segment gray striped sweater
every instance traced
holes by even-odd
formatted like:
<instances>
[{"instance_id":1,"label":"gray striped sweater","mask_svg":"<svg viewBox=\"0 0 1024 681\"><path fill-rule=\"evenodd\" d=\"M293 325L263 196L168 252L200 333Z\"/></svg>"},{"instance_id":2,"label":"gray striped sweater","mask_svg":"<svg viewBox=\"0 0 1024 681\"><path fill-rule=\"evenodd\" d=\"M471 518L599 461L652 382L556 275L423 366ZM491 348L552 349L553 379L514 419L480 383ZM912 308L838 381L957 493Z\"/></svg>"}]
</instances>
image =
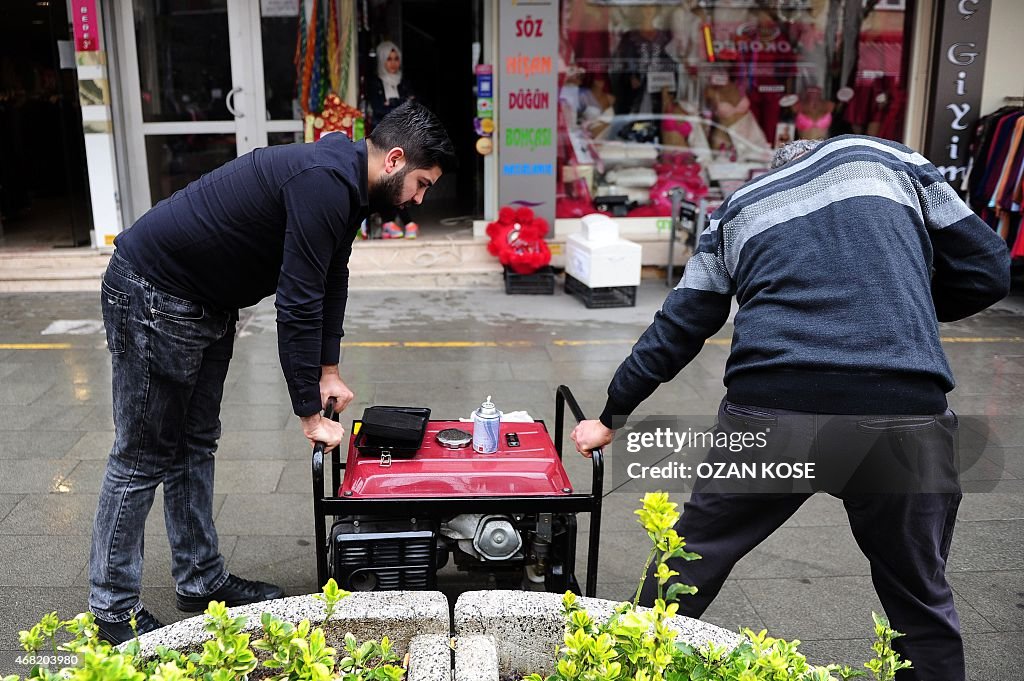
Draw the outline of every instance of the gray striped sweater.
<instances>
[{"instance_id":1,"label":"gray striped sweater","mask_svg":"<svg viewBox=\"0 0 1024 681\"><path fill-rule=\"evenodd\" d=\"M946 408L945 395L955 384L940 342L938 322L958 320L980 311L1007 295L1009 284L1009 257L1005 243L960 199L928 160L901 144L869 137L848 135L830 139L810 153L742 186L714 213L681 280L613 377L601 421L613 428L613 416L626 417L662 383L671 380L727 321L732 295L739 305L725 378L729 399L740 404L827 413L872 414L940 413Z\"/></svg>"}]
</instances>

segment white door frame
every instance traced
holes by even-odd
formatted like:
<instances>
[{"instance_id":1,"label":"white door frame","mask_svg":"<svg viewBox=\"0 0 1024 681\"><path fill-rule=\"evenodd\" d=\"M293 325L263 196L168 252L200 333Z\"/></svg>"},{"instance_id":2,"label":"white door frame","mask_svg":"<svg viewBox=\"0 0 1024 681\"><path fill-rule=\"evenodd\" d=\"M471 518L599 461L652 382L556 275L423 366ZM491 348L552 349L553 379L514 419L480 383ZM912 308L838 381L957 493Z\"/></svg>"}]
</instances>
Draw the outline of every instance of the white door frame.
<instances>
[{"instance_id":1,"label":"white door frame","mask_svg":"<svg viewBox=\"0 0 1024 681\"><path fill-rule=\"evenodd\" d=\"M204 134L234 134L236 138L236 154L241 155L268 143L268 132L302 132L303 122L294 120L266 120L260 2L249 0L227 0L229 44L232 84L231 108L237 114L233 120L163 122L149 123L143 122L140 78L134 19L133 0L116 0L117 14L125 20L117 22L116 48L121 57L118 61L123 100L125 145L129 196L122 203L122 215L128 227L152 206L145 139L147 135Z\"/></svg>"}]
</instances>

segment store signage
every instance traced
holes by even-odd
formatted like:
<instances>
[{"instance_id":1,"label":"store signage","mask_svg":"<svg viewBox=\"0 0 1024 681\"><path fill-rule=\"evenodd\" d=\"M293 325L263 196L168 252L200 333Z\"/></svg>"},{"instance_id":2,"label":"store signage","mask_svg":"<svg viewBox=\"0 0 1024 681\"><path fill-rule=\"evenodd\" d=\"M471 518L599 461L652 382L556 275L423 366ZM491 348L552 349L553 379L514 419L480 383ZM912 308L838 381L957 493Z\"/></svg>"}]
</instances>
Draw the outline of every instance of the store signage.
<instances>
[{"instance_id":1,"label":"store signage","mask_svg":"<svg viewBox=\"0 0 1024 681\"><path fill-rule=\"evenodd\" d=\"M299 0L260 0L261 16L265 18L272 17L297 17L299 13Z\"/></svg>"},{"instance_id":2,"label":"store signage","mask_svg":"<svg viewBox=\"0 0 1024 681\"><path fill-rule=\"evenodd\" d=\"M71 17L75 39L75 49L79 52L87 52L100 51L99 34L100 30L96 5L96 0L73 0L71 7L72 13Z\"/></svg>"},{"instance_id":3,"label":"store signage","mask_svg":"<svg viewBox=\"0 0 1024 681\"><path fill-rule=\"evenodd\" d=\"M975 125L980 115L980 107L991 5L991 0L961 0L944 3L939 22L935 47L933 77L925 135L924 154L939 170L950 184L958 190L966 173L969 159L968 149Z\"/></svg>"},{"instance_id":4,"label":"store signage","mask_svg":"<svg viewBox=\"0 0 1024 681\"><path fill-rule=\"evenodd\" d=\"M499 0L499 61L495 68L497 75L497 129L494 135L498 156L498 205L527 206L554 227L557 174L558 42L558 0L533 0L527 3L514 0Z\"/></svg>"},{"instance_id":5,"label":"store signage","mask_svg":"<svg viewBox=\"0 0 1024 681\"><path fill-rule=\"evenodd\" d=\"M477 98L493 98L493 69L491 65L487 64L483 64L475 67L475 72L477 83Z\"/></svg>"}]
</instances>

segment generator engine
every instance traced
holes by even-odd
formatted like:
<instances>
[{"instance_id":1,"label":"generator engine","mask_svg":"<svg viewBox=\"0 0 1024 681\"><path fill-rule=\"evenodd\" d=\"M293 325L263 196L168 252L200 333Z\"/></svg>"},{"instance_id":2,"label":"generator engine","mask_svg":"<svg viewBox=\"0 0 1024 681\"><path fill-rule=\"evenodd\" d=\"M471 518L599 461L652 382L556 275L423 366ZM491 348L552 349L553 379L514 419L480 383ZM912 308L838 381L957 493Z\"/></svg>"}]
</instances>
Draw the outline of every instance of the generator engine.
<instances>
[{"instance_id":1,"label":"generator engine","mask_svg":"<svg viewBox=\"0 0 1024 681\"><path fill-rule=\"evenodd\" d=\"M576 524L574 514L460 514L437 522L393 519L365 516L338 519L331 529L330 573L342 588L354 591L431 589L436 588L436 573L451 561L458 570L484 577L500 586L555 591L570 589L570 577L574 572Z\"/></svg>"}]
</instances>

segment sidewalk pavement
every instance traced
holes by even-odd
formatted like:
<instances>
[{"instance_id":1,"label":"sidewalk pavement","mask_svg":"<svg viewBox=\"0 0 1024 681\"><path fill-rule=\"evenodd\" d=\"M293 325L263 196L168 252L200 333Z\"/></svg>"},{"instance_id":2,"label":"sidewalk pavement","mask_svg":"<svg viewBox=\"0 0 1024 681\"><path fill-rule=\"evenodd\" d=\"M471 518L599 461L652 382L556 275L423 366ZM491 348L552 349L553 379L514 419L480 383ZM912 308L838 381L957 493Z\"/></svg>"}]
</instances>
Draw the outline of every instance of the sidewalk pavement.
<instances>
[{"instance_id":1,"label":"sidewalk pavement","mask_svg":"<svg viewBox=\"0 0 1024 681\"><path fill-rule=\"evenodd\" d=\"M0 674L29 672L15 663L18 632L52 609L67 617L87 608L87 562L96 497L112 438L110 371L96 294L68 294L7 294L0 297L0 642ZM347 424L371 404L423 404L437 417L467 416L488 394L505 410L524 409L552 424L555 387L568 384L590 416L601 410L608 381L667 293L662 281L644 280L636 308L589 310L569 296L508 296L494 291L352 291L341 373L358 397L345 415ZM974 318L942 327L946 351L960 383L950 402L961 415L993 418L1000 445L964 473L965 494L948 566L967 647L969 678L988 681L1020 680L1024 661L1024 430L1020 407L1024 393L1024 306L1014 299ZM291 595L316 590L308 447L292 414L278 362L273 304L269 300L243 312L224 402L216 486L216 522L228 568L242 576L277 582ZM861 664L870 655L871 610L880 611L866 563L852 537L840 502L820 494L739 564L704 619L733 630L744 626L803 641L801 648L813 662ZM598 596L623 599L637 583L648 540L631 515L643 490L617 491L606 481ZM729 323L688 368L643 405L642 414L712 414L724 392L721 382L732 327ZM147 521L144 603L165 623L185 617L176 609L160 495ZM589 484L589 461L567 452L566 468L579 489ZM586 521L580 523L578 568L585 567Z\"/></svg>"}]
</instances>

